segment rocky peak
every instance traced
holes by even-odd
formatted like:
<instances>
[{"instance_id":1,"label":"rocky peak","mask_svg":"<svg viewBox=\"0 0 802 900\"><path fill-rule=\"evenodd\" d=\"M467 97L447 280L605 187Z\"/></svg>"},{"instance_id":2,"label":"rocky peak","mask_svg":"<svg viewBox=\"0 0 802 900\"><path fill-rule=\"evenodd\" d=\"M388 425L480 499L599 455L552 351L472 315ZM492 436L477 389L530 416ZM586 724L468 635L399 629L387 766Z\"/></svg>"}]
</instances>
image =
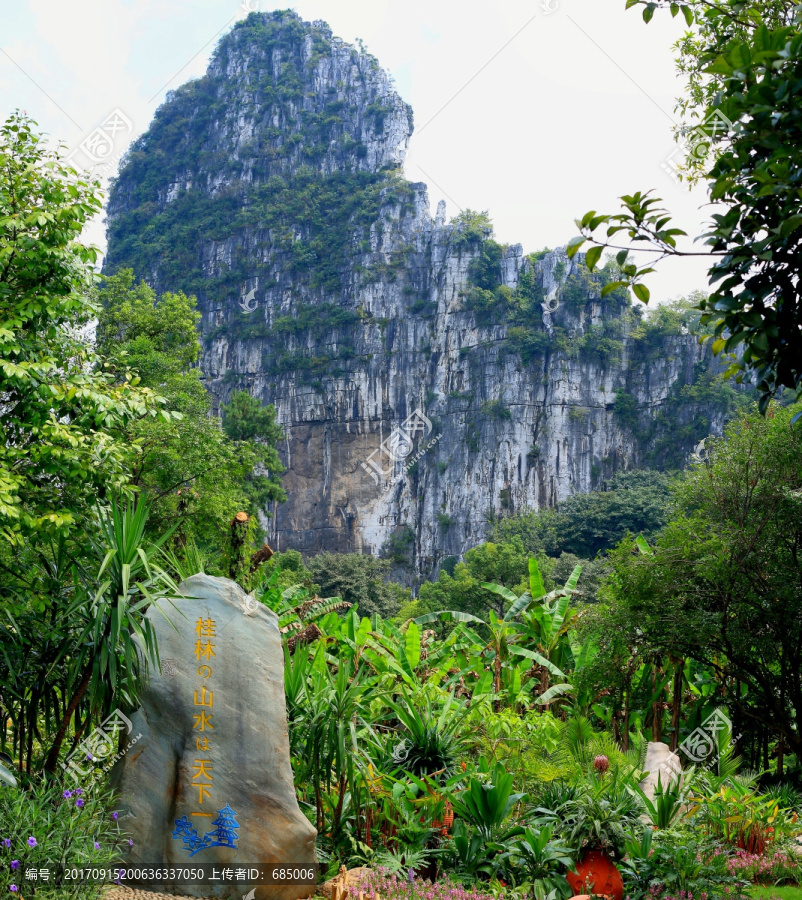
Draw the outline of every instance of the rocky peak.
<instances>
[{"instance_id":1,"label":"rocky peak","mask_svg":"<svg viewBox=\"0 0 802 900\"><path fill-rule=\"evenodd\" d=\"M237 387L275 405L287 436L283 450L289 499L270 521L273 546L312 552L325 549L389 554L418 578L434 573L444 557L457 557L484 538L492 518L560 503L571 493L599 488L617 471L640 465L675 465L685 461L695 442L720 427L734 406L733 390L719 382L711 356L673 314L646 324L620 289L602 298L601 287L616 276L612 264L595 276L562 249L526 253L521 245L496 243L488 216L465 211L449 222L444 202L431 219L426 185L403 180L399 163L412 128L412 115L372 56L335 38L323 22L305 23L293 13L252 14L221 41L205 77L181 87L158 111L149 130L134 146L110 195L107 270L129 267L159 290L182 289L197 296L202 315L203 371L217 410Z\"/></svg>"},{"instance_id":2,"label":"rocky peak","mask_svg":"<svg viewBox=\"0 0 802 900\"><path fill-rule=\"evenodd\" d=\"M396 94L389 76L369 53L332 36L330 27L324 22L305 23L291 10L253 14L236 25L217 46L205 76L173 91L157 112L152 127L132 146L124 172L150 154L162 154L162 170L168 183L159 185L152 200L162 207L193 186L214 193L241 182L258 184L300 172L329 174L339 171L375 172L398 165L403 158L413 127L411 108ZM127 210L129 193L119 187L113 194L108 209L112 217Z\"/></svg>"}]
</instances>

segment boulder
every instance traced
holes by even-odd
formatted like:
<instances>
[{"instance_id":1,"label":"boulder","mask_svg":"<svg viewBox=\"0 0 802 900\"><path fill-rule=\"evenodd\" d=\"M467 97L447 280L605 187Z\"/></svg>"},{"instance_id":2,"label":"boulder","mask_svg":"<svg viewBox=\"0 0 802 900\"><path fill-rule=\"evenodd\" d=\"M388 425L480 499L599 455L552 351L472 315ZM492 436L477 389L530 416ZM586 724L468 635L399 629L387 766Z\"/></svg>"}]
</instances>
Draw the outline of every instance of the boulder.
<instances>
[{"instance_id":1,"label":"boulder","mask_svg":"<svg viewBox=\"0 0 802 900\"><path fill-rule=\"evenodd\" d=\"M132 865L171 867L198 864L308 866L315 863L316 832L297 805L290 759L283 676L284 660L277 616L228 579L197 575L181 583L182 600L160 602L148 611L158 642L162 670L151 672L129 734L141 736L116 765L111 782L118 792L121 828L130 833L134 842L126 862ZM242 898L250 892L254 884L240 883L186 886L164 883L158 889L190 896ZM256 886L255 900L295 900L312 895L315 885Z\"/></svg>"},{"instance_id":2,"label":"boulder","mask_svg":"<svg viewBox=\"0 0 802 900\"><path fill-rule=\"evenodd\" d=\"M641 788L649 799L653 801L655 788L659 777L663 786L676 779L681 773L681 767L679 755L671 750L669 746L662 742L648 742L644 766L644 770L648 773L640 783Z\"/></svg>"}]
</instances>

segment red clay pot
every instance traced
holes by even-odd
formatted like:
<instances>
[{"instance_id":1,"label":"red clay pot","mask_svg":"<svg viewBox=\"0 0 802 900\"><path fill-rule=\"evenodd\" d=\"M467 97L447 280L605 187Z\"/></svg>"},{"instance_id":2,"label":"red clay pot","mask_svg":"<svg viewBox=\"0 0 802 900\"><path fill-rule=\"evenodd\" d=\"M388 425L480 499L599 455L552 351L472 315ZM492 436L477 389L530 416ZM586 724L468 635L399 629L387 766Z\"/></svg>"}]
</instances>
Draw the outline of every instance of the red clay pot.
<instances>
[{"instance_id":1,"label":"red clay pot","mask_svg":"<svg viewBox=\"0 0 802 900\"><path fill-rule=\"evenodd\" d=\"M566 878L575 895L591 894L595 896L602 895L611 897L615 900L623 900L623 881L620 873L610 858L605 852L597 850L586 851L576 866L576 873L568 872Z\"/></svg>"}]
</instances>

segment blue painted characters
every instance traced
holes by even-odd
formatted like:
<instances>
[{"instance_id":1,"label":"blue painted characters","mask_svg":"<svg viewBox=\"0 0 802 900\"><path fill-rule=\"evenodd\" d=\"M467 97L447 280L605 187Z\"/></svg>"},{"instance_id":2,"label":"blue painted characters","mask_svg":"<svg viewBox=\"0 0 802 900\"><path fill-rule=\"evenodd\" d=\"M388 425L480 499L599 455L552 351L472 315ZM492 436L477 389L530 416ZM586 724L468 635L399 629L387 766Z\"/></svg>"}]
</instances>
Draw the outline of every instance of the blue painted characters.
<instances>
[{"instance_id":1,"label":"blue painted characters","mask_svg":"<svg viewBox=\"0 0 802 900\"><path fill-rule=\"evenodd\" d=\"M236 812L227 805L218 811L218 817L211 823L215 827L213 831L207 832L201 837L186 815L175 821L175 829L172 834L173 839L181 839L190 855L193 856L202 850L212 847L224 847L236 849L237 831L240 827L235 818Z\"/></svg>"}]
</instances>

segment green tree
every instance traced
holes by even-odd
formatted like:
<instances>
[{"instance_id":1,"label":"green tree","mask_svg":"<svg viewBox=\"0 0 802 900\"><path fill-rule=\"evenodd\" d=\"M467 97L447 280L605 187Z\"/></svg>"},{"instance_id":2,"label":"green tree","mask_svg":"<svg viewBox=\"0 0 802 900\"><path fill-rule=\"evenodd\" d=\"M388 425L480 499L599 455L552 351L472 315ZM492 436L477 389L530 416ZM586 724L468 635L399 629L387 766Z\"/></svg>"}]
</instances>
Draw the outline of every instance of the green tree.
<instances>
[{"instance_id":1,"label":"green tree","mask_svg":"<svg viewBox=\"0 0 802 900\"><path fill-rule=\"evenodd\" d=\"M569 496L556 510L549 509L502 519L494 526L494 539L504 542L518 536L527 552L534 553L542 551L553 556L566 552L586 560L592 559L601 551L613 549L627 533L643 534L650 540L667 521L670 502L671 476L651 470L634 470L613 476L605 490Z\"/></svg>"},{"instance_id":2,"label":"green tree","mask_svg":"<svg viewBox=\"0 0 802 900\"><path fill-rule=\"evenodd\" d=\"M520 538L516 536L509 540L497 543L487 542L466 552L465 561L456 564L452 576L441 570L437 582L428 582L421 585L419 595L419 604L415 611L416 615L429 611L447 609L468 613L484 618L492 608L497 615L503 617L506 607L504 597L490 593L482 587L483 583L497 583L509 588L520 586L522 591L528 563L528 555Z\"/></svg>"},{"instance_id":3,"label":"green tree","mask_svg":"<svg viewBox=\"0 0 802 900\"><path fill-rule=\"evenodd\" d=\"M317 590L324 597L338 596L342 601L359 605L359 613L363 616L379 615L385 618L392 617L411 596L410 590L398 584L386 580L391 567L390 561L363 554L342 554L325 552L310 558L307 562L308 570L317 585Z\"/></svg>"},{"instance_id":4,"label":"green tree","mask_svg":"<svg viewBox=\"0 0 802 900\"><path fill-rule=\"evenodd\" d=\"M624 212L610 215L590 211L578 223L582 234L569 243L569 255L575 255L586 240L594 241L585 262L593 270L604 248L618 249L623 279L606 287L628 283L641 301L648 302L649 292L641 280L653 270L654 260L642 267L624 261L632 247L619 244L623 232L637 248L655 251L657 261L668 256L711 256L710 297L700 300L701 325L713 328L713 353L738 354L729 371L753 379L761 391L760 408L764 412L771 398L783 387L794 390L802 386L802 297L800 293L800 260L802 256L802 219L797 182L802 142L802 109L797 101L802 70L802 36L797 4L788 0L671 0L627 0L627 7L640 6L648 23L658 8L669 7L673 15L682 14L694 31L679 43L678 69L688 78L689 92L678 104L686 117L683 130L689 147L686 175L705 178L711 202L717 205L710 228L703 236L708 251L680 250L676 239L686 233L672 226L671 217L649 191L621 197ZM597 240L593 234L604 225L607 233ZM712 164L707 162L708 148L716 150Z\"/></svg>"},{"instance_id":5,"label":"green tree","mask_svg":"<svg viewBox=\"0 0 802 900\"><path fill-rule=\"evenodd\" d=\"M131 372L124 368L113 378L93 349L87 332L97 309L91 297L97 249L80 244L79 237L88 221L101 207L99 184L83 180L52 151L48 149L30 119L14 114L0 127L0 528L6 540L19 544L26 535L65 531L84 520L98 497L127 489L131 451L118 436L133 421L154 420L164 401L152 389L142 386ZM172 422L171 415L161 410L161 421Z\"/></svg>"},{"instance_id":6,"label":"green tree","mask_svg":"<svg viewBox=\"0 0 802 900\"><path fill-rule=\"evenodd\" d=\"M259 400L245 391L235 391L224 409L223 420L223 429L227 436L241 446L249 445L256 458L256 463L253 469L245 475L245 488L254 509L266 511L268 502L285 502L287 496L281 485L281 474L285 471L276 448L278 443L284 436L281 426L277 424L275 407L271 404L263 407Z\"/></svg>"},{"instance_id":7,"label":"green tree","mask_svg":"<svg viewBox=\"0 0 802 900\"><path fill-rule=\"evenodd\" d=\"M199 318L194 299L180 292L157 295L145 282L135 283L132 270L124 270L106 279L99 293L100 307L97 332L98 348L118 377L130 368L138 372L142 384L158 388L178 415L168 420L139 419L127 422L120 436L139 451L132 462L132 483L144 492L152 506L151 531L159 533L177 524L181 541L193 537L200 546L223 546L232 517L237 511L262 512L267 501L287 499L280 486L281 465L274 447L281 435L272 406L261 410L257 401L234 394L234 411L226 428L210 411L210 400L196 365L200 351L196 328Z\"/></svg>"},{"instance_id":8,"label":"green tree","mask_svg":"<svg viewBox=\"0 0 802 900\"><path fill-rule=\"evenodd\" d=\"M771 407L766 419L753 412L730 424L725 439L712 446L709 461L690 470L677 494L678 509L650 551L641 541L641 552L633 553L633 541L625 540L612 556L611 593L650 645L675 659L693 659L713 670L731 709L741 721L752 722L781 739L798 755L802 753L802 694L799 683L802 654L802 433L790 423L799 406L789 409Z\"/></svg>"}]
</instances>

